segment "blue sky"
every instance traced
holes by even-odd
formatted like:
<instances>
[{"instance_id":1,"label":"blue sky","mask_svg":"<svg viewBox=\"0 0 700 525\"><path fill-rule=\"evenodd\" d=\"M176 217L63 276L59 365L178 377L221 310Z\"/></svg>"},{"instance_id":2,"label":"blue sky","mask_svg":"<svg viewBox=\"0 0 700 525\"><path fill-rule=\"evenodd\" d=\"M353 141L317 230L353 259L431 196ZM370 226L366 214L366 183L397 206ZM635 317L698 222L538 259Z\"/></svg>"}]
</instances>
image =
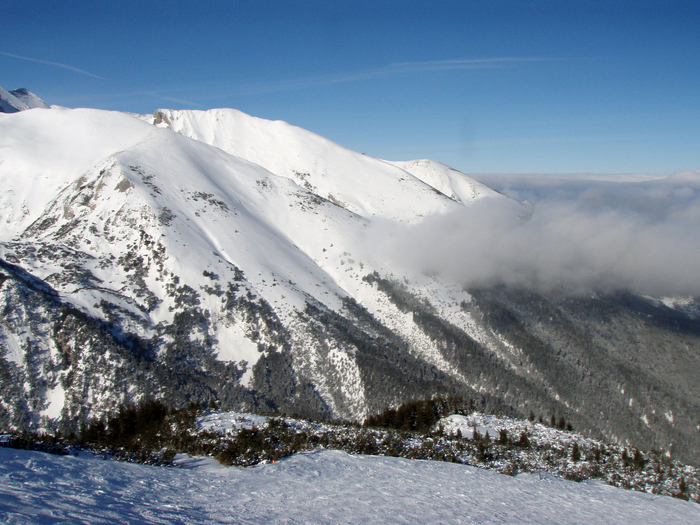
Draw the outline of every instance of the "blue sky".
<instances>
[{"instance_id":1,"label":"blue sky","mask_svg":"<svg viewBox=\"0 0 700 525\"><path fill-rule=\"evenodd\" d=\"M0 86L9 90L25 86L51 104L150 113L158 108L199 109L230 106L259 117L284 120L320 134L354 150L393 160L433 158L468 173L669 173L700 168L700 5L695 1L578 1L390 2L386 1L132 2L30 1L4 4L0 48Z\"/></svg>"}]
</instances>

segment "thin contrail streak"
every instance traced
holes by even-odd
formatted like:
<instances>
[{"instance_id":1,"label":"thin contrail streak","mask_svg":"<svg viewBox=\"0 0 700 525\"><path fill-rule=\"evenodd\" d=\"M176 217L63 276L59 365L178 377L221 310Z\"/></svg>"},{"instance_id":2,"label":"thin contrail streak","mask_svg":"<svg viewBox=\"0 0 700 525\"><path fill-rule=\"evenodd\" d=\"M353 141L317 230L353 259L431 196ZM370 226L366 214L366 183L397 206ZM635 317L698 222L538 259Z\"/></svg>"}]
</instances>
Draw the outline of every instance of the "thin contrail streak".
<instances>
[{"instance_id":1,"label":"thin contrail streak","mask_svg":"<svg viewBox=\"0 0 700 525\"><path fill-rule=\"evenodd\" d=\"M5 52L1 51L0 50L0 54L11 57L23 60L39 63L50 65L62 68L98 79L105 80L103 77L99 76L78 68L68 65L60 63L38 59L27 57Z\"/></svg>"},{"instance_id":2,"label":"thin contrail streak","mask_svg":"<svg viewBox=\"0 0 700 525\"><path fill-rule=\"evenodd\" d=\"M421 73L427 72L474 69L490 69L508 67L528 63L557 61L570 59L530 57L499 57L495 58L442 60L436 61L395 63L379 68L314 76L276 82L252 84L242 87L231 95L243 95L258 94L308 88L325 85L337 84L371 79L394 75Z\"/></svg>"}]
</instances>

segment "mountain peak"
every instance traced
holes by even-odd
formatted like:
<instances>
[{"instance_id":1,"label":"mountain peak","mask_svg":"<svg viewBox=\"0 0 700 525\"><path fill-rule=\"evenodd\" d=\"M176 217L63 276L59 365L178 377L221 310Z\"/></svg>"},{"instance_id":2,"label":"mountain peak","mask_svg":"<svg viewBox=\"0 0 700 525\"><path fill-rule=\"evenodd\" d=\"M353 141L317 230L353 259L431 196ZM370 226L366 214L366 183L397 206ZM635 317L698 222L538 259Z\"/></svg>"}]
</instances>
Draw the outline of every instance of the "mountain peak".
<instances>
[{"instance_id":1,"label":"mountain peak","mask_svg":"<svg viewBox=\"0 0 700 525\"><path fill-rule=\"evenodd\" d=\"M0 112L5 113L13 113L29 109L38 108L48 109L49 107L42 99L25 88L19 88L8 92L0 86Z\"/></svg>"}]
</instances>

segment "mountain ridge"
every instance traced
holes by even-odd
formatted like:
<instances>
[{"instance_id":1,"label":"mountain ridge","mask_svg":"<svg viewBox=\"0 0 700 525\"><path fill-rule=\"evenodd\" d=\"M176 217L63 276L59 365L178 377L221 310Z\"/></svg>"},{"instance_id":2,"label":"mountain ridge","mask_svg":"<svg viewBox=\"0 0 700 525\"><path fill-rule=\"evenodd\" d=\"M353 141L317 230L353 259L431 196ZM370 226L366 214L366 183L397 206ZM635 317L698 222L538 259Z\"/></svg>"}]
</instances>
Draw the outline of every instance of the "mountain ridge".
<instances>
[{"instance_id":1,"label":"mountain ridge","mask_svg":"<svg viewBox=\"0 0 700 525\"><path fill-rule=\"evenodd\" d=\"M692 379L699 371L700 323L682 313L669 321L663 304L635 296L563 298L501 287L469 290L433 274L408 273L368 235L376 224L412 224L476 202L500 202L522 211L522 205L453 170L432 161L388 162L355 153L292 125L252 118L234 110L188 111L159 110L152 116L55 108L0 115L0 181L6 190L0 198L0 342L2 346L0 384L9 394L1 401L0 426L71 430L83 419L106 413L121 403L156 397L174 405L215 400L230 409L260 409L357 420L409 399L449 393L474 398L482 406L525 415L531 410L565 415L578 429L637 446L672 451L687 461L699 461L700 439L694 418L700 399Z\"/></svg>"}]
</instances>

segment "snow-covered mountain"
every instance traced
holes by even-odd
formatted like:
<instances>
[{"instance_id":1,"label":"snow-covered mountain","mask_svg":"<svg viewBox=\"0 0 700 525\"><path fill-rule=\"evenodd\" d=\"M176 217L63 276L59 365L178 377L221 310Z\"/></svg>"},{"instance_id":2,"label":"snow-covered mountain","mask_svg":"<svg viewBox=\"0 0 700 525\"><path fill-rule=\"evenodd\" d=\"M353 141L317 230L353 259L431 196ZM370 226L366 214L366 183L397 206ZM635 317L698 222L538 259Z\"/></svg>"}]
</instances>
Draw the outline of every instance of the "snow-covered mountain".
<instances>
[{"instance_id":1,"label":"snow-covered mountain","mask_svg":"<svg viewBox=\"0 0 700 525\"><path fill-rule=\"evenodd\" d=\"M13 113L34 108L41 108L48 109L49 107L41 98L30 92L25 88L20 88L9 92L0 87L0 113Z\"/></svg>"},{"instance_id":2,"label":"snow-covered mountain","mask_svg":"<svg viewBox=\"0 0 700 525\"><path fill-rule=\"evenodd\" d=\"M521 205L461 173L433 161L389 162L358 154L293 125L254 118L234 110L188 111L159 110L146 116L96 110L52 108L0 114L0 390L0 426L73 429L82 418L105 413L122 403L155 396L175 405L216 400L225 407L358 419L410 398L454 393L476 399L481 405L515 413L565 416L577 429L639 446L673 451L690 462L700 458L699 420L700 322L659 302L627 294L570 299L499 287L466 291L458 284L405 269L377 239L378 227L419 223L481 201L522 209Z\"/></svg>"},{"instance_id":3,"label":"snow-covered mountain","mask_svg":"<svg viewBox=\"0 0 700 525\"><path fill-rule=\"evenodd\" d=\"M390 163L348 150L315 134L280 121L272 122L249 116L232 108L206 111L185 111L157 110L153 122L160 127L167 127L183 135L211 145L261 166L277 175L289 178L310 191L365 218L382 217L396 221L413 222L430 215L447 212L454 208L454 203L467 204L480 197L497 196L496 192L461 173L433 161L417 161L406 163Z\"/></svg>"}]
</instances>

